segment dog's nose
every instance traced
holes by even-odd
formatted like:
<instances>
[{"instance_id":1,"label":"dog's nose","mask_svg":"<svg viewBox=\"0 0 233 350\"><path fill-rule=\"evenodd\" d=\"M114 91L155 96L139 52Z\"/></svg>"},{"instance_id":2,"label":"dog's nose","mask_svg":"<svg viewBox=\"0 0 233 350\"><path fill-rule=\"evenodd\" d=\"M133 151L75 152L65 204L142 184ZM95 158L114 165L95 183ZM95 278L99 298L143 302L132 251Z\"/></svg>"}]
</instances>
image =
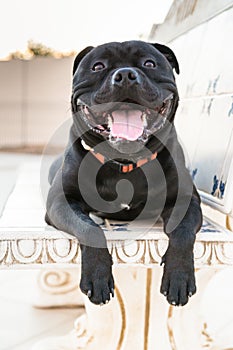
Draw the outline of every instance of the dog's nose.
<instances>
[{"instance_id":1,"label":"dog's nose","mask_svg":"<svg viewBox=\"0 0 233 350\"><path fill-rule=\"evenodd\" d=\"M112 85L118 86L120 87L125 86L129 86L140 83L140 77L138 73L135 69L128 67L124 67L126 68L120 68L115 71L112 77Z\"/></svg>"}]
</instances>

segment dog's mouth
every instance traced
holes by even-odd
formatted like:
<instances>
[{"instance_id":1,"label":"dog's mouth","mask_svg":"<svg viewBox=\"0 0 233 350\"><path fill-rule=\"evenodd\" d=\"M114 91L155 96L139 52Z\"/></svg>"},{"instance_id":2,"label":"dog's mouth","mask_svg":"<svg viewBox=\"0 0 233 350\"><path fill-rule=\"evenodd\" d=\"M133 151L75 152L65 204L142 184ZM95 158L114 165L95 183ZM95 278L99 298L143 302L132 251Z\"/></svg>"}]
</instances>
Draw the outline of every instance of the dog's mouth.
<instances>
[{"instance_id":1,"label":"dog's mouth","mask_svg":"<svg viewBox=\"0 0 233 350\"><path fill-rule=\"evenodd\" d=\"M116 102L94 105L90 107L78 100L77 102L78 110L81 111L81 116L88 127L94 132L102 135L111 142L126 141L141 141L145 143L150 135L155 133L162 128L165 124L171 111L173 103L173 93L164 99L161 105L154 108L150 108L140 105L135 100L127 99L121 102Z\"/></svg>"}]
</instances>

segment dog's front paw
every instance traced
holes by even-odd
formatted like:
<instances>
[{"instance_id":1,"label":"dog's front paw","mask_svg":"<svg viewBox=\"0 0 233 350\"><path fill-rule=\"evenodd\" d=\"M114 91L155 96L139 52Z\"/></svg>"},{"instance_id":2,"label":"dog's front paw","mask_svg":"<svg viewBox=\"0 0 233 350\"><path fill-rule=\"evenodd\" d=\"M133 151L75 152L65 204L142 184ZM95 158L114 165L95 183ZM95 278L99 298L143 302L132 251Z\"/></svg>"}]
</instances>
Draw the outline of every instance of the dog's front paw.
<instances>
[{"instance_id":1,"label":"dog's front paw","mask_svg":"<svg viewBox=\"0 0 233 350\"><path fill-rule=\"evenodd\" d=\"M80 288L82 292L88 296L91 302L97 305L102 305L108 303L110 299L111 295L114 296L114 282L112 274L112 259L107 249L99 248L85 247L82 252L82 271L81 275Z\"/></svg>"},{"instance_id":2,"label":"dog's front paw","mask_svg":"<svg viewBox=\"0 0 233 350\"><path fill-rule=\"evenodd\" d=\"M161 287L160 292L167 297L167 300L170 304L178 306L182 306L186 304L191 296L196 292L193 257L188 256L179 259L175 256L168 256L169 252L168 250L162 260L162 263L164 263L164 271L162 279Z\"/></svg>"}]
</instances>

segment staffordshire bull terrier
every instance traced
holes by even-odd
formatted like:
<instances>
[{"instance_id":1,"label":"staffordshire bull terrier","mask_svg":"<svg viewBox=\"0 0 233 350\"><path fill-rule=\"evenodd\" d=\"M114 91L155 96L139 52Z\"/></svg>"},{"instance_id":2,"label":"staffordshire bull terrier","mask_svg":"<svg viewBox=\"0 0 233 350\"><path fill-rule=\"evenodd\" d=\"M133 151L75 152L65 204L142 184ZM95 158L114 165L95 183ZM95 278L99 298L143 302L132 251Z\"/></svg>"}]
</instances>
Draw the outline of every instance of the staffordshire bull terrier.
<instances>
[{"instance_id":1,"label":"staffordshire bull terrier","mask_svg":"<svg viewBox=\"0 0 233 350\"><path fill-rule=\"evenodd\" d=\"M51 166L49 177L51 186L48 194L46 219L47 223L76 237L79 241L81 249L81 277L80 288L94 304L106 304L114 294L114 280L112 274L112 260L107 247L105 236L101 227L88 215L93 212L102 217L129 221L148 218L153 218L154 222L162 218L165 232L169 238L168 248L161 262L164 268L160 292L165 295L171 305L185 305L196 290L195 283L193 249L196 234L201 227L202 219L199 196L186 167L182 149L178 141L174 124L174 118L179 99L173 71L179 74L179 66L175 55L171 49L164 45L147 43L142 41L127 41L122 43L116 42L104 44L97 47L88 47L75 57L73 69L73 88L71 101L73 120L68 144L63 156L57 159Z\"/></svg>"}]
</instances>

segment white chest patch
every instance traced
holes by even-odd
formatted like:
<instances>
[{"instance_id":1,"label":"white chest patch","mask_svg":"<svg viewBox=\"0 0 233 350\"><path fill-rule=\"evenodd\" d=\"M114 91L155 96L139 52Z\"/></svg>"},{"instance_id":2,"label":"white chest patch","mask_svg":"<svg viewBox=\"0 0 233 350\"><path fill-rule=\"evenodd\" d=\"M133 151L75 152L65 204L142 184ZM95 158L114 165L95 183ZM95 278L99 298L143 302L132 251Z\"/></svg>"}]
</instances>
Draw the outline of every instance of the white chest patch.
<instances>
[{"instance_id":1,"label":"white chest patch","mask_svg":"<svg viewBox=\"0 0 233 350\"><path fill-rule=\"evenodd\" d=\"M129 210L130 209L130 205L129 204L121 203L120 207L121 205L121 209Z\"/></svg>"}]
</instances>

